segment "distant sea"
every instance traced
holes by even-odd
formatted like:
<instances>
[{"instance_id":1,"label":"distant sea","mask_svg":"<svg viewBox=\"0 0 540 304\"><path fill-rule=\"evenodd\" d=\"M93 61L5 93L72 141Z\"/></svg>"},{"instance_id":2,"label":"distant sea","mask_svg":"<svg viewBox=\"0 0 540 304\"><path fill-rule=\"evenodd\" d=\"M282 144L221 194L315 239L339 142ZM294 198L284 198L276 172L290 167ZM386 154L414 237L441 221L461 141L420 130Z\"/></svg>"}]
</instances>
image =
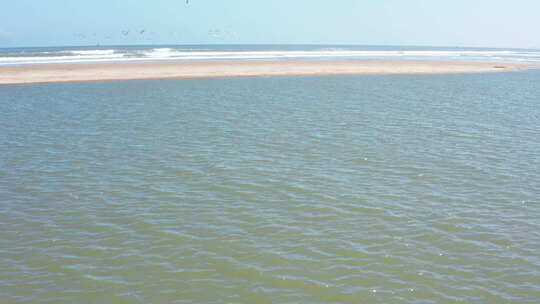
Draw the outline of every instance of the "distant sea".
<instances>
[{"instance_id":1,"label":"distant sea","mask_svg":"<svg viewBox=\"0 0 540 304\"><path fill-rule=\"evenodd\" d=\"M386 58L403 59L470 60L520 62L536 63L540 62L540 50L520 49L466 48L446 47L418 47L382 46L292 45L180 45L164 45L162 46L111 46L32 48L0 49L0 65L55 63L108 62L182 60L213 60L310 59L335 59Z\"/></svg>"},{"instance_id":2,"label":"distant sea","mask_svg":"<svg viewBox=\"0 0 540 304\"><path fill-rule=\"evenodd\" d=\"M10 85L0 86L0 303L521 303L537 304L540 297L540 70L533 69L514 72L436 75L388 75L185 79ZM371 57L538 61L537 51L354 47L194 47L162 46L123 48L70 48L2 50L3 64L134 60L308 58L358 58Z\"/></svg>"}]
</instances>

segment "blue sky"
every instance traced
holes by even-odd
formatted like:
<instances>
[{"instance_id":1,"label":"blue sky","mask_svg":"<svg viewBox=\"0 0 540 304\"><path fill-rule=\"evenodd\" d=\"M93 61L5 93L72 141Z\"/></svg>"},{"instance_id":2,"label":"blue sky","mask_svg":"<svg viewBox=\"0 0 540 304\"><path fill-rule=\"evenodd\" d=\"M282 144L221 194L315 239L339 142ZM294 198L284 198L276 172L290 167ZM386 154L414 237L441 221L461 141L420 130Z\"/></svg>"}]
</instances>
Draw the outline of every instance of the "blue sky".
<instances>
[{"instance_id":1,"label":"blue sky","mask_svg":"<svg viewBox=\"0 0 540 304\"><path fill-rule=\"evenodd\" d=\"M245 43L400 45L470 46L540 48L540 1L536 0L381 0L221 0L190 0L187 6L184 0L4 0L0 7L0 47L79 45L172 44Z\"/></svg>"}]
</instances>

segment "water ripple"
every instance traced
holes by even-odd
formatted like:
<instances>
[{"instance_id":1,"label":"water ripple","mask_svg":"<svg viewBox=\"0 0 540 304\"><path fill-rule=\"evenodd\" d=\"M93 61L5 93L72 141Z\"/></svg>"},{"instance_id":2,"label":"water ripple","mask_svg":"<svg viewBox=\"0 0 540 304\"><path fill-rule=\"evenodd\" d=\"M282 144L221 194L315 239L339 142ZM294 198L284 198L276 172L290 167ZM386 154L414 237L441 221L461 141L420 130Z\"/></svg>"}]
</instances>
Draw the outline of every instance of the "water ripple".
<instances>
[{"instance_id":1,"label":"water ripple","mask_svg":"<svg viewBox=\"0 0 540 304\"><path fill-rule=\"evenodd\" d=\"M9 303L43 302L48 303L98 302L111 303L332 303L536 303L540 295L540 238L538 217L540 190L539 76L538 71L483 75L371 76L221 79L58 84L0 87L0 100L0 180L0 299Z\"/></svg>"}]
</instances>

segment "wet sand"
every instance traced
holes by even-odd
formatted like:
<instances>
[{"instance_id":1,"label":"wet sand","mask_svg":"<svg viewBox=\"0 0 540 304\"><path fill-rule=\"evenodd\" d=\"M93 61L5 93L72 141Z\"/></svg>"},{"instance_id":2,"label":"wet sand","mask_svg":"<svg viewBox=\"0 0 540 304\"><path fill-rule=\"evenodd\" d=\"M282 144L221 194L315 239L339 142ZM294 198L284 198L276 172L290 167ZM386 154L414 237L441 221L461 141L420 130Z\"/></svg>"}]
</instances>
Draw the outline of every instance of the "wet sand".
<instances>
[{"instance_id":1,"label":"wet sand","mask_svg":"<svg viewBox=\"0 0 540 304\"><path fill-rule=\"evenodd\" d=\"M472 73L510 71L525 69L529 65L512 63L475 62L457 61L399 60L305 60L243 60L241 61L189 61L133 62L57 64L8 66L0 66L0 84L17 84L63 82L100 81L157 79L186 78L243 77L266 76L334 75L389 74L432 74L455 73Z\"/></svg>"}]
</instances>

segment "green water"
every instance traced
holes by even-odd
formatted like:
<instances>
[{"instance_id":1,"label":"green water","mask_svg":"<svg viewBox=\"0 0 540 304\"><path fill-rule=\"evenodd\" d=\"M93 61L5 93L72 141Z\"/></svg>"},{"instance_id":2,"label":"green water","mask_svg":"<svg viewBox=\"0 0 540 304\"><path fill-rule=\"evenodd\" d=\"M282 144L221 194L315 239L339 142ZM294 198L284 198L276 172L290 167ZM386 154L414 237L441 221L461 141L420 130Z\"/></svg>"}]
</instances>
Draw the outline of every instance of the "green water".
<instances>
[{"instance_id":1,"label":"green water","mask_svg":"<svg viewBox=\"0 0 540 304\"><path fill-rule=\"evenodd\" d=\"M302 77L147 81L0 86L0 303L539 303L540 286L540 71L465 75Z\"/></svg>"}]
</instances>

